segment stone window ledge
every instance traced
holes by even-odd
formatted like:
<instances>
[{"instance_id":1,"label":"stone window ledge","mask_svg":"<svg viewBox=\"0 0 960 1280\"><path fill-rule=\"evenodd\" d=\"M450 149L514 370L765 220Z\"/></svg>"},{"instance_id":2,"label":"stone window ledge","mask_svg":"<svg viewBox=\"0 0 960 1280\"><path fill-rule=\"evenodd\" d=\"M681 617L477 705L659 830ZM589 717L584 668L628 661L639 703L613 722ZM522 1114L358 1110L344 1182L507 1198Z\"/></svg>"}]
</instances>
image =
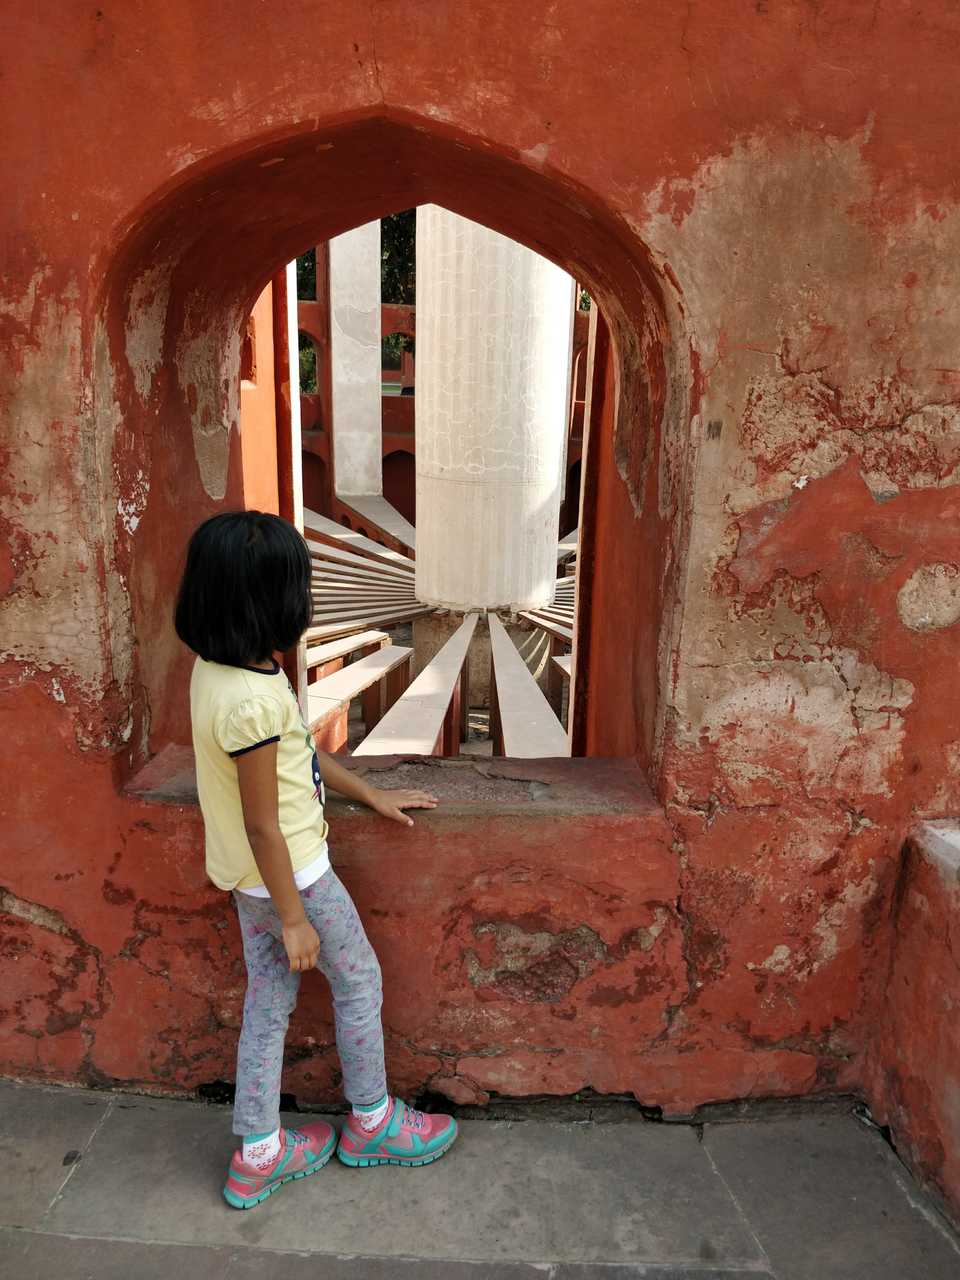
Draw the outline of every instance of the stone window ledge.
<instances>
[{"instance_id":1,"label":"stone window ledge","mask_svg":"<svg viewBox=\"0 0 960 1280\"><path fill-rule=\"evenodd\" d=\"M440 758L383 756L362 758L338 757L339 763L387 788L427 789L438 795L444 814L486 814L536 816L628 814L634 818L662 813L637 762L633 758L511 759ZM181 806L198 804L193 749L173 744L167 746L126 785L126 795L143 802ZM357 805L331 794L328 806L332 811L358 809Z\"/></svg>"}]
</instances>

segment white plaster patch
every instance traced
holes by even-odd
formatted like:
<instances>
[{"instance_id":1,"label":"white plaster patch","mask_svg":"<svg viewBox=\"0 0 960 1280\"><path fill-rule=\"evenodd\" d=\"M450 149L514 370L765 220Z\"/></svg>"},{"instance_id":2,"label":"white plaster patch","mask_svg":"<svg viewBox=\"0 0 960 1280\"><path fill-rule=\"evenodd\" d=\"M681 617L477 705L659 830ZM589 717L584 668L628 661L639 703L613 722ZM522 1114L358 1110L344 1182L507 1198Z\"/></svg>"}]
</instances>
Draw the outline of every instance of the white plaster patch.
<instances>
[{"instance_id":1,"label":"white plaster patch","mask_svg":"<svg viewBox=\"0 0 960 1280\"><path fill-rule=\"evenodd\" d=\"M133 474L142 476L141 484L146 485L150 466L150 445L148 440L123 430L123 416L116 398L114 369L109 340L105 326L100 323L94 339L95 401L92 411L96 425L95 438L98 471L104 486L99 514L104 562L108 569L104 582L106 626L113 680L119 688L130 692L136 650L130 594L122 573L117 570L115 558L121 526L119 520L110 518L122 493L121 477Z\"/></svg>"},{"instance_id":2,"label":"white plaster patch","mask_svg":"<svg viewBox=\"0 0 960 1280\"><path fill-rule=\"evenodd\" d=\"M960 565L949 563L934 563L922 566L915 571L899 591L897 601L898 612L903 624L913 630L922 631L940 629L951 626L960 620Z\"/></svg>"},{"instance_id":3,"label":"white plaster patch","mask_svg":"<svg viewBox=\"0 0 960 1280\"><path fill-rule=\"evenodd\" d=\"M792 953L790 947L785 944L778 944L767 958L761 962L760 968L776 973L786 973L791 967Z\"/></svg>"},{"instance_id":4,"label":"white plaster patch","mask_svg":"<svg viewBox=\"0 0 960 1280\"><path fill-rule=\"evenodd\" d=\"M178 339L175 361L178 381L190 407L195 458L204 490L213 500L221 500L226 495L230 432L239 420L240 324L242 316L225 313L214 327L197 298L187 309L187 318Z\"/></svg>"},{"instance_id":5,"label":"white plaster patch","mask_svg":"<svg viewBox=\"0 0 960 1280\"><path fill-rule=\"evenodd\" d=\"M142 470L138 470L128 498L120 497L117 502L117 512L123 526L127 533L132 534L136 531L143 513L146 507L149 493L149 483Z\"/></svg>"},{"instance_id":6,"label":"white plaster patch","mask_svg":"<svg viewBox=\"0 0 960 1280\"><path fill-rule=\"evenodd\" d=\"M0 311L16 317L13 361L19 363L17 378L5 388L3 409L8 429L5 486L0 495L0 512L15 530L22 555L13 587L0 601L2 656L19 664L20 680L43 678L53 700L64 706L70 689L73 731L82 750L116 747L119 731L102 714L107 690L112 702L128 696L135 651L128 594L120 590L113 558L118 522L110 518L116 501L113 453L120 416L114 396L108 340L102 328L93 336L94 383L87 381L84 370L77 286L72 282L45 294L45 272L38 271L22 298L0 301ZM81 570L98 562L104 564L103 576Z\"/></svg>"},{"instance_id":7,"label":"white plaster patch","mask_svg":"<svg viewBox=\"0 0 960 1280\"><path fill-rule=\"evenodd\" d=\"M741 430L723 434L732 467L712 467L698 476L698 503L727 489L728 510L743 511L762 499L785 495L801 476L819 477L851 454L862 457L866 479L875 491L948 485L960 479L960 404L943 372L954 367L958 333L957 311L949 303L957 288L956 262L960 259L960 211L936 212L919 205L913 219L885 237L856 211L869 210L875 196L874 177L861 152L870 135L869 126L844 139L799 131L790 138L743 137L726 153L706 160L693 178L661 183L647 197L647 218L638 231L676 270L700 351L706 386L703 416L732 417Z\"/></svg>"},{"instance_id":8,"label":"white plaster patch","mask_svg":"<svg viewBox=\"0 0 960 1280\"><path fill-rule=\"evenodd\" d=\"M960 813L960 738L943 745L944 775L930 801L929 812L952 813Z\"/></svg>"},{"instance_id":9,"label":"white plaster patch","mask_svg":"<svg viewBox=\"0 0 960 1280\"><path fill-rule=\"evenodd\" d=\"M153 378L161 362L170 285L170 267L165 264L148 268L136 280L131 291L125 328L125 353L133 375L137 394L144 400L149 394Z\"/></svg>"},{"instance_id":10,"label":"white plaster patch","mask_svg":"<svg viewBox=\"0 0 960 1280\"><path fill-rule=\"evenodd\" d=\"M937 867L945 883L952 891L960 893L960 820L933 820L923 823L915 833L915 837L925 857Z\"/></svg>"},{"instance_id":11,"label":"white plaster patch","mask_svg":"<svg viewBox=\"0 0 960 1280\"><path fill-rule=\"evenodd\" d=\"M943 488L960 481L960 406L937 402L914 408L916 394L887 384L877 387L861 382L843 390L824 383L821 374L783 371L775 378L765 374L752 380L748 389L741 430L753 462L741 464L740 475L756 480L764 497L781 493L787 481L796 489L803 488L810 478L824 476L852 455L860 459L865 482L877 498L893 496L903 488Z\"/></svg>"},{"instance_id":12,"label":"white plaster patch","mask_svg":"<svg viewBox=\"0 0 960 1280\"><path fill-rule=\"evenodd\" d=\"M891 675L862 660L856 652L848 649L836 650L834 665L845 685L852 694L855 713L897 711L906 709L912 703L915 688L911 681Z\"/></svg>"},{"instance_id":13,"label":"white plaster patch","mask_svg":"<svg viewBox=\"0 0 960 1280\"><path fill-rule=\"evenodd\" d=\"M5 389L3 408L9 444L5 460L5 484L0 496L0 512L17 532L23 551L14 586L0 601L1 655L44 671L62 670L71 676L71 686L96 699L105 685L100 620L101 598L94 575L76 573L77 560L92 562L97 558L96 542L101 522L99 478L88 467L93 421L89 412L90 394L83 381L80 328L75 284L45 294L46 273L39 268L21 298L0 300L0 313L12 317L13 366L20 362L17 377Z\"/></svg>"},{"instance_id":14,"label":"white plaster patch","mask_svg":"<svg viewBox=\"0 0 960 1280\"><path fill-rule=\"evenodd\" d=\"M684 731L688 741L700 740L703 733L714 743L723 779L736 804L769 803L796 789L809 798L827 798L837 792L868 796L888 796L891 792L890 776L900 759L904 731L903 712L912 702L914 690L911 682L890 677L845 649L825 658L757 664L742 663L717 671L687 670L687 689L696 689L704 696L698 717Z\"/></svg>"},{"instance_id":15,"label":"white plaster patch","mask_svg":"<svg viewBox=\"0 0 960 1280\"><path fill-rule=\"evenodd\" d=\"M541 142L530 148L523 151L522 155L532 163L537 165L541 165L545 163L549 156L550 150L550 144L546 142Z\"/></svg>"},{"instance_id":16,"label":"white plaster patch","mask_svg":"<svg viewBox=\"0 0 960 1280\"><path fill-rule=\"evenodd\" d=\"M693 743L702 724L715 735L717 703L735 683L754 690L769 679L767 661L793 646L796 624L789 619L732 617L730 603L714 587L731 519L765 502L784 499L856 456L866 483L879 500L904 489L943 487L960 482L960 400L953 375L960 336L960 312L952 305L960 280L960 209L917 206L912 216L890 220L887 234L877 213L876 177L864 155L867 130L840 139L799 129L789 136L757 133L705 161L692 178L665 182L648 193L645 218L632 224L657 261L668 262L682 288L685 320L702 372L701 419L724 424L714 439L699 431L689 446L697 452L682 631L670 637L669 665L661 664L664 716L675 709L681 734ZM868 792L885 794L902 749L902 708L859 707L839 689L835 701L820 699L816 705L834 718L800 725L810 743L799 746L789 732L789 715L779 731L763 722L763 712L738 722L741 739L757 727L759 742L724 748L741 777L740 792L765 802L763 770L778 786L796 786L811 760L813 791L826 796L834 765L833 790L865 779ZM797 674L805 685L831 676L804 653L808 669ZM828 624L820 652L808 645L812 658L832 658ZM783 755L762 751L764 735ZM826 759L817 763L818 742L827 747Z\"/></svg>"},{"instance_id":17,"label":"white plaster patch","mask_svg":"<svg viewBox=\"0 0 960 1280\"><path fill-rule=\"evenodd\" d=\"M168 156L174 173L178 172L194 164L201 157L189 147L175 147L168 150Z\"/></svg>"},{"instance_id":18,"label":"white plaster patch","mask_svg":"<svg viewBox=\"0 0 960 1280\"><path fill-rule=\"evenodd\" d=\"M424 109L424 114L433 119L444 121L448 121L453 118L451 112L439 104L427 104ZM424 133L430 133L425 129L417 130Z\"/></svg>"},{"instance_id":19,"label":"white plaster patch","mask_svg":"<svg viewBox=\"0 0 960 1280\"><path fill-rule=\"evenodd\" d=\"M139 517L136 513L136 508L131 504L126 504L121 498L117 504L119 516L123 525L127 532L131 534L135 532L139 522Z\"/></svg>"},{"instance_id":20,"label":"white plaster patch","mask_svg":"<svg viewBox=\"0 0 960 1280\"><path fill-rule=\"evenodd\" d=\"M877 892L877 882L870 876L861 882L847 884L835 900L822 908L813 932L819 943L818 950L812 962L811 971L816 972L835 958L841 949L844 931L853 916L859 913ZM861 935L858 929L857 934L858 941Z\"/></svg>"}]
</instances>

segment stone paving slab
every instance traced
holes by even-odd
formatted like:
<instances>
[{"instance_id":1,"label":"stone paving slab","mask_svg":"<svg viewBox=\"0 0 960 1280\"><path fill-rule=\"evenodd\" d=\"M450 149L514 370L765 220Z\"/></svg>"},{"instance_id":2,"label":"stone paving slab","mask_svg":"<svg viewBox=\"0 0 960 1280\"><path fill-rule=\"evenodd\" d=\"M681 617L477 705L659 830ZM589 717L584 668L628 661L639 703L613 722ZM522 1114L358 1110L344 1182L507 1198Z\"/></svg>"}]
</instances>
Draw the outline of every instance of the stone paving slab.
<instances>
[{"instance_id":1,"label":"stone paving slab","mask_svg":"<svg viewBox=\"0 0 960 1280\"><path fill-rule=\"evenodd\" d=\"M0 1080L0 1214L3 1225L30 1227L38 1223L70 1173L72 1163L89 1142L113 1103L111 1095L66 1089L25 1088Z\"/></svg>"},{"instance_id":2,"label":"stone paving slab","mask_svg":"<svg viewBox=\"0 0 960 1280\"><path fill-rule=\"evenodd\" d=\"M324 1280L714 1280L866 1280L959 1280L960 1254L956 1240L877 1134L837 1110L766 1121L705 1125L702 1131L679 1124L466 1120L460 1142L444 1160L424 1169L349 1170L337 1164L285 1188L258 1208L242 1213L227 1208L219 1194L225 1165L234 1143L225 1107L0 1082L0 1280L111 1280L260 1279L265 1275L324 1276Z\"/></svg>"},{"instance_id":3,"label":"stone paving slab","mask_svg":"<svg viewBox=\"0 0 960 1280\"><path fill-rule=\"evenodd\" d=\"M960 1276L960 1245L920 1194L880 1136L852 1116L808 1117L760 1123L706 1126L704 1140L707 1151L756 1232L779 1280L821 1280L835 1276L848 1280L876 1280L882 1276L906 1280L958 1280Z\"/></svg>"},{"instance_id":4,"label":"stone paving slab","mask_svg":"<svg viewBox=\"0 0 960 1280\"><path fill-rule=\"evenodd\" d=\"M232 1143L227 1110L174 1101L129 1099L111 1114L44 1223L45 1230L182 1243L223 1244L348 1254L362 1242L363 1253L469 1260L664 1263L755 1263L763 1257L689 1127L648 1125L596 1126L468 1121L454 1150L439 1163L423 1168L347 1169L335 1161L317 1175L288 1186L257 1209L239 1214L223 1205L220 1189Z\"/></svg>"},{"instance_id":5,"label":"stone paving slab","mask_svg":"<svg viewBox=\"0 0 960 1280\"><path fill-rule=\"evenodd\" d=\"M663 1267L659 1266L552 1264L428 1261L418 1258L335 1257L328 1255L281 1254L263 1249L166 1245L151 1243L93 1240L0 1229L0 1275L22 1280L171 1280L270 1280L281 1273L285 1280L412 1280L763 1280L771 1275L769 1271Z\"/></svg>"}]
</instances>

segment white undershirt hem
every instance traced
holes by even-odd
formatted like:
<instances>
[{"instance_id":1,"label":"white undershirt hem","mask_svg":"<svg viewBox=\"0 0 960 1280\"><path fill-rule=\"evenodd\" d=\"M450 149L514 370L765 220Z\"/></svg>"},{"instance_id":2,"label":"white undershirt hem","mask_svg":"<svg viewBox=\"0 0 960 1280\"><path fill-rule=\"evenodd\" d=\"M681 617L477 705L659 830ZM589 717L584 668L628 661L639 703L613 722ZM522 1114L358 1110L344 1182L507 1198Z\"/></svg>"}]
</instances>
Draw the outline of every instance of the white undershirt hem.
<instances>
[{"instance_id":1,"label":"white undershirt hem","mask_svg":"<svg viewBox=\"0 0 960 1280\"><path fill-rule=\"evenodd\" d=\"M327 842L323 841L320 854L308 864L294 872L295 884L298 890L303 890L317 881L330 867ZM237 886L237 891L252 896L260 898L269 898L270 894L265 885L260 885L243 888Z\"/></svg>"}]
</instances>

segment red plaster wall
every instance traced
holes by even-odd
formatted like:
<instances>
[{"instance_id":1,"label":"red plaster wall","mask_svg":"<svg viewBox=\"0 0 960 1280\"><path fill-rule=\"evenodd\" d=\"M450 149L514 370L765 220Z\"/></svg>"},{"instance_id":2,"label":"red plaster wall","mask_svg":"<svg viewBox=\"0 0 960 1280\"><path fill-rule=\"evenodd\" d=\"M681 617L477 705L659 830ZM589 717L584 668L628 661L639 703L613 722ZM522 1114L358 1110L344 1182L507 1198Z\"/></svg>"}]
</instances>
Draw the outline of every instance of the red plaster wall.
<instances>
[{"instance_id":1,"label":"red plaster wall","mask_svg":"<svg viewBox=\"0 0 960 1280\"><path fill-rule=\"evenodd\" d=\"M302 458L303 499L305 507L319 514L325 514L330 506L329 470L323 457L311 452L304 451Z\"/></svg>"},{"instance_id":2,"label":"red plaster wall","mask_svg":"<svg viewBox=\"0 0 960 1280\"><path fill-rule=\"evenodd\" d=\"M920 828L908 844L894 902L896 937L893 961L886 987L881 1028L871 1056L870 1091L875 1118L890 1125L897 1150L956 1211L960 1203L960 1018L956 1015L960 998L960 888L955 851L945 859L931 842L930 828Z\"/></svg>"},{"instance_id":3,"label":"red plaster wall","mask_svg":"<svg viewBox=\"0 0 960 1280\"><path fill-rule=\"evenodd\" d=\"M191 1086L227 1062L239 1004L236 941L220 900L200 885L196 812L122 799L117 787L165 744L185 741L187 664L168 622L183 543L194 523L243 495L237 371L241 322L276 269L308 246L381 214L434 199L532 245L574 273L598 300L610 324L612 356L598 373L604 399L589 516L588 750L637 758L660 799L674 869L629 827L640 878L581 895L578 925L549 885L536 895L536 930L554 953L583 925L602 938L609 958L630 919L649 929L645 902L669 900L676 921L655 983L640 975L588 1068L560 1069L541 1085L625 1083L668 1104L726 1095L862 1087L894 935L891 901L907 830L919 818L958 810L958 314L960 155L954 145L959 90L954 5L704 1L689 7L531 0L521 41L511 6L480 0L460 5L453 25L441 6L236 0L226 34L220 5L174 0L110 9L67 7L52 26L24 5L6 19L16 55L0 90L17 127L3 138L5 279L0 300L0 771L17 789L4 794L4 883L8 924L28 934L10 955L0 1042L10 1072ZM485 1067L482 1031L456 1040L458 1075L512 1093L538 1085L520 1051ZM377 873L355 873L384 956L405 957L402 924L375 915ZM432 850L447 875L455 860L480 858L475 812ZM450 902L477 902L478 920L507 920L512 888L481 900L465 863ZM604 884L609 831L598 829L577 849L579 883ZM455 935L484 971L510 931ZM557 834L524 827L531 865L556 867ZM452 1001L463 992L460 960L438 971ZM362 823L344 857L373 858ZM57 148L64 102L70 103L69 145ZM561 1015L531 1021L541 1045ZM916 1145L920 1169L934 1162L932 1140ZM655 1072L668 1062L673 1103Z\"/></svg>"},{"instance_id":4,"label":"red plaster wall","mask_svg":"<svg viewBox=\"0 0 960 1280\"><path fill-rule=\"evenodd\" d=\"M670 829L636 766L628 762L438 762L397 766L387 758L375 767L385 785L430 785L442 799L439 810L419 816L412 831L333 800L334 863L359 905L383 964L389 1069L394 1086L412 1095L427 1087L460 1102L484 1102L490 1092L513 1095L633 1091L648 1104L685 1114L712 1097L803 1091L816 1081L816 1059L804 1050L758 1047L746 1058L734 1028L695 1048L688 1032L671 1037L663 1011L681 1008L685 997L684 922L677 910L677 863ZM24 770L24 787L9 816L26 829L38 804L64 804L81 816L72 845L78 865L66 871L56 849L38 850L32 875L18 874L0 898L7 986L2 1005L4 1070L18 1075L185 1092L204 1082L232 1078L244 986L239 937L222 895L206 883L197 850L203 837L188 755L169 754L143 781L149 792L120 798L104 766L61 784L38 764ZM329 1000L320 978L309 978L292 1025L284 1087L307 1100L337 1100L339 1083ZM27 697L38 724L55 733L56 714L35 689ZM399 858L406 869L384 900L383 878ZM29 883L45 887L43 904L24 896Z\"/></svg>"},{"instance_id":5,"label":"red plaster wall","mask_svg":"<svg viewBox=\"0 0 960 1280\"><path fill-rule=\"evenodd\" d=\"M415 446L415 396L396 396L390 395L381 397L382 412L383 446L384 457L398 446L412 451Z\"/></svg>"},{"instance_id":6,"label":"red plaster wall","mask_svg":"<svg viewBox=\"0 0 960 1280\"><path fill-rule=\"evenodd\" d=\"M416 482L415 459L413 450L399 449L386 454L383 459L383 494L387 501L407 520L415 526L416 520Z\"/></svg>"}]
</instances>

